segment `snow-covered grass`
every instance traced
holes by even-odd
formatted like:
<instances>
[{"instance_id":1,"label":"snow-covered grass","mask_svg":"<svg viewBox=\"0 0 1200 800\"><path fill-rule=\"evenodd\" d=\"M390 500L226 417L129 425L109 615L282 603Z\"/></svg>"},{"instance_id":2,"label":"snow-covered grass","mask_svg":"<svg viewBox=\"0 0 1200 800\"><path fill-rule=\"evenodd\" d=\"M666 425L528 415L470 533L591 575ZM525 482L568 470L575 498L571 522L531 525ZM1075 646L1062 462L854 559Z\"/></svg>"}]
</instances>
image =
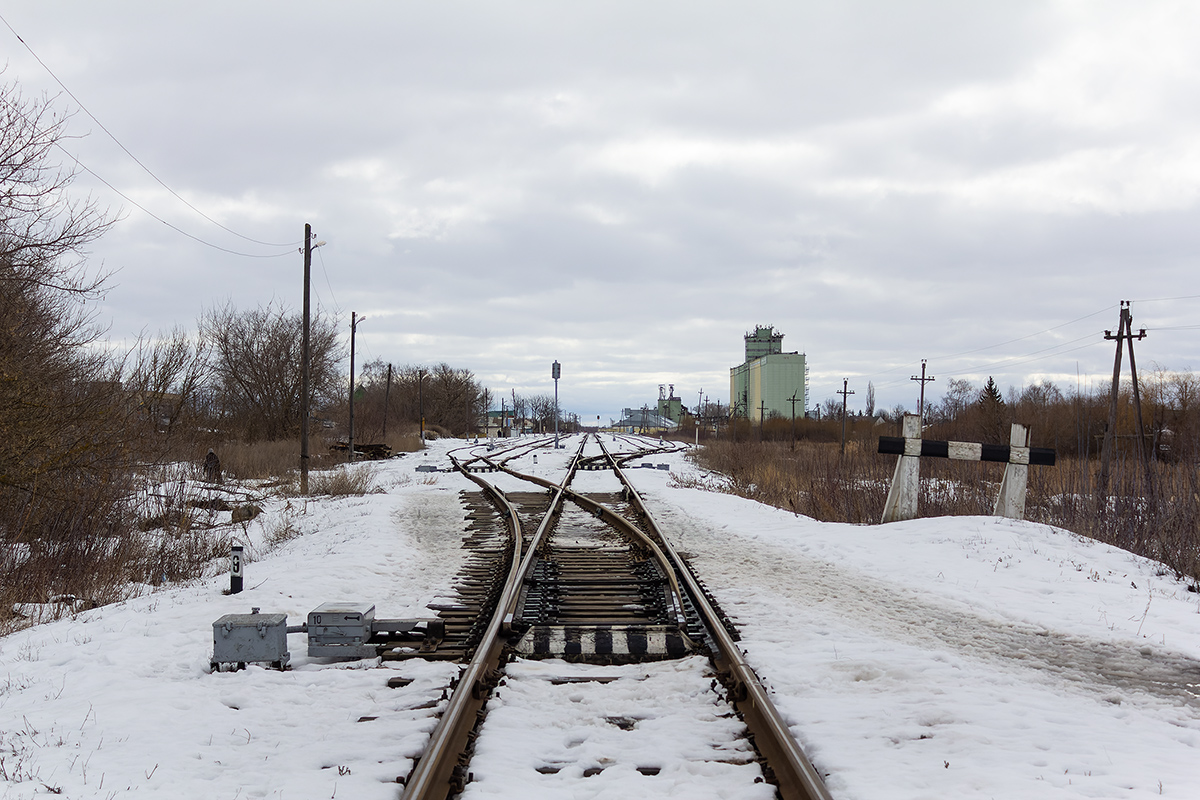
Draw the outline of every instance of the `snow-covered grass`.
<instances>
[{"instance_id":1,"label":"snow-covered grass","mask_svg":"<svg viewBox=\"0 0 1200 800\"><path fill-rule=\"evenodd\" d=\"M1200 778L1200 597L1155 563L1048 526L979 517L932 518L878 527L821 523L735 496L679 486L696 468L681 454L653 456L673 470L631 469L628 474L648 496L652 509L742 631L741 643L836 798L1058 797L1195 797ZM213 622L226 613L282 612L294 626L323 601L371 601L381 617L427 616L427 604L450 595L465 524L458 492L475 486L454 473L415 473L418 464L446 465L445 452L462 443L438 441L426 451L378 465L373 482L385 491L362 496L265 499L262 515L238 528L252 552L242 595L228 596L223 562L213 564L208 575L0 638L0 796L27 799L59 788L67 797L394 797L429 731L454 666L416 661L384 667L371 660L342 664L307 658L303 634L289 636L293 668L284 674L255 666L240 672L209 674ZM509 739L525 754L503 768L557 796L624 797L639 775L624 767L653 766L680 774L677 796L717 796L686 776L704 772L690 757L729 740L724 732L686 744L671 725L624 728L599 717L634 718L635 691L607 695L590 683L570 714L539 692L545 676L570 667L553 663L521 665L493 708L504 735L481 746L480 774L493 775ZM543 450L514 461L514 468L555 477L578 443L570 439L564 451ZM547 706L538 723L504 722L520 691ZM603 758L623 767L583 778L585 766ZM584 473L588 491L610 491L612 484ZM507 490L530 489L508 476L489 474ZM562 768L553 775L536 773L551 757ZM394 675L413 679L404 689L386 688ZM567 747L570 729L586 735L579 747ZM475 794L501 786L482 776Z\"/></svg>"}]
</instances>

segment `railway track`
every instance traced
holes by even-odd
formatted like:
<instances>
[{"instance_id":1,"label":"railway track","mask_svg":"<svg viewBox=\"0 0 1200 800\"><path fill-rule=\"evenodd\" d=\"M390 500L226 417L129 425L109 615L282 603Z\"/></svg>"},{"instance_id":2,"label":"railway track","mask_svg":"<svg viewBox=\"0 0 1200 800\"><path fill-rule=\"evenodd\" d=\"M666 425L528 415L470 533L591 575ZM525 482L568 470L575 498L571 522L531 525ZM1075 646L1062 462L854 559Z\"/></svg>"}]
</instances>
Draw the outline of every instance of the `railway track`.
<instances>
[{"instance_id":1,"label":"railway track","mask_svg":"<svg viewBox=\"0 0 1200 800\"><path fill-rule=\"evenodd\" d=\"M621 761L566 752L553 757L553 748L529 732L518 738L505 733L504 725L524 717L535 720L571 713L583 699L637 683L640 712L603 716L606 724L624 733L627 746L647 714L659 722L691 702L726 710L708 722L725 732L693 754L708 769L731 771L730 780L746 780L746 797L773 791L786 800L830 797L821 779L795 741L736 644L733 628L662 532L625 475L621 465L675 448L670 442L647 448L644 439L620 442L634 451L610 452L599 437L583 437L560 483L509 466L520 460L533 461L546 442L523 443L494 452L451 453L453 466L481 488L464 496L470 522L465 543L470 554L456 588L458 600L437 608L446 630L434 657L461 660L465 665L429 742L407 779L402 797L413 800L492 791L508 765L527 763L541 776L556 775L583 758L582 776L657 775L661 767L646 750ZM580 471L594 472L603 467L610 478L589 477L593 489L607 482L606 491L575 491L571 486ZM662 706L663 686L679 687L678 674L690 675L684 699ZM485 705L501 683L506 696L494 724L486 722ZM410 657L415 649L397 641L382 648L385 658ZM721 719L745 722L732 741ZM558 711L534 709L565 696ZM507 752L525 740L532 753ZM513 709L514 693L527 708ZM696 717L672 724L697 726Z\"/></svg>"}]
</instances>

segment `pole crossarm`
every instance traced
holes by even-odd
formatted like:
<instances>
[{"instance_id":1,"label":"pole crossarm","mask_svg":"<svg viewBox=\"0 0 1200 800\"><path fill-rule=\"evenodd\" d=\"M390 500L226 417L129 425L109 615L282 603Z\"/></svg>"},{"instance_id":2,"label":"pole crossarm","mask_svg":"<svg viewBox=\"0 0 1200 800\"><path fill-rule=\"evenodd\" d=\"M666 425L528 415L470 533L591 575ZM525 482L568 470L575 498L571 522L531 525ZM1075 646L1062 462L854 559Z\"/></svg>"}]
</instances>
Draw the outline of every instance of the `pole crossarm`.
<instances>
[{"instance_id":1,"label":"pole crossarm","mask_svg":"<svg viewBox=\"0 0 1200 800\"><path fill-rule=\"evenodd\" d=\"M923 457L946 458L954 460L979 461L1045 466L1055 466L1056 451L1050 448L1028 447L948 441L941 441L913 438L880 436L877 453L884 454Z\"/></svg>"}]
</instances>

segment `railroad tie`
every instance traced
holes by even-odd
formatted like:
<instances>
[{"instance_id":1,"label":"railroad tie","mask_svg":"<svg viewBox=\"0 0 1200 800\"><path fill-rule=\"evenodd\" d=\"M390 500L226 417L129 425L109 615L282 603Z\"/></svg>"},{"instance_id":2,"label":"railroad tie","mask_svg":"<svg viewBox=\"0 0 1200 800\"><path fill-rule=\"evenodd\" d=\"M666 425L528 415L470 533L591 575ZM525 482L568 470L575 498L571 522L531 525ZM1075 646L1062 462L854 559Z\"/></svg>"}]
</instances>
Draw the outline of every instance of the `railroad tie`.
<instances>
[{"instance_id":1,"label":"railroad tie","mask_svg":"<svg viewBox=\"0 0 1200 800\"><path fill-rule=\"evenodd\" d=\"M675 625L585 625L535 625L525 632L515 648L517 653L528 658L564 658L570 660L586 660L590 657L609 659L614 657L630 660L657 660L683 657L693 652L688 642Z\"/></svg>"}]
</instances>

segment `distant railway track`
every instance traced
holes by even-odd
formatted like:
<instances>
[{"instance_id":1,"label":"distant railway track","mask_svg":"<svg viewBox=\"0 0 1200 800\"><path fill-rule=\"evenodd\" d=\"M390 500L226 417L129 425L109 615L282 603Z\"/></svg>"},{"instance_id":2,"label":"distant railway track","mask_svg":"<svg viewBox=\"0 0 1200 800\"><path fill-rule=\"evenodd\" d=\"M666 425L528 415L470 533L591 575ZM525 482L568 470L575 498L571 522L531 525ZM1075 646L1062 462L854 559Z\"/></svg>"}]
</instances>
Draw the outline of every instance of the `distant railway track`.
<instances>
[{"instance_id":1,"label":"distant railway track","mask_svg":"<svg viewBox=\"0 0 1200 800\"><path fill-rule=\"evenodd\" d=\"M508 464L549 444L545 441L522 443L489 453L450 454L453 465L482 490L468 499L469 547L472 551L457 586L462 601L438 608L447 629L437 657L459 659L466 663L425 750L405 782L404 799L446 798L462 791L471 780L471 753L488 698L503 678L506 664L515 659L559 658L585 664L628 664L706 655L724 688L724 698L744 722L762 774L785 800L830 798L822 780L800 748L737 645L731 625L705 591L698 578L671 545L622 470L622 464L675 448L671 442L647 449L642 438L633 452L611 453L597 436L600 453L585 456L586 435L559 483L512 469ZM619 480L620 491L584 493L569 488L579 469L593 470L604 464ZM532 485L533 491L504 491L480 472L500 472ZM644 775L654 775L654 768L636 766Z\"/></svg>"}]
</instances>

